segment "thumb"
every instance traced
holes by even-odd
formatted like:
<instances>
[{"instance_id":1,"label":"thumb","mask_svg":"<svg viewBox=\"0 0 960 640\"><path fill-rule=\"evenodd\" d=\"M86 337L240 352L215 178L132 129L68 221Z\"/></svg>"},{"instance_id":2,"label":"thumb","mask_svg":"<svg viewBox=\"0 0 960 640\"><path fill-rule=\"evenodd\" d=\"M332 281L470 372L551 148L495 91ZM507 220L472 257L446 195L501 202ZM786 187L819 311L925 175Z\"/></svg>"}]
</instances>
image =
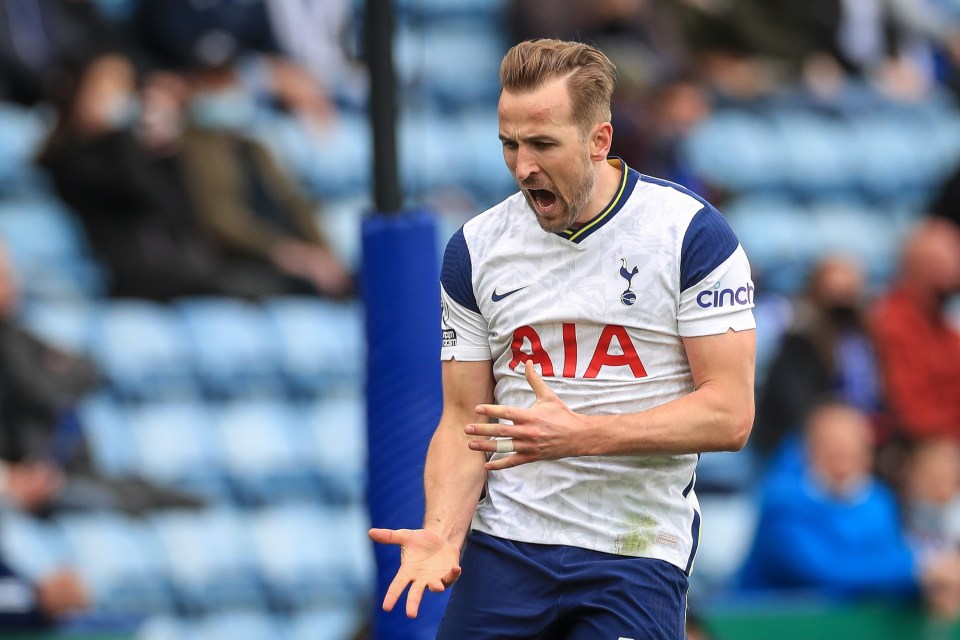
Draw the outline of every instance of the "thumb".
<instances>
[{"instance_id":1,"label":"thumb","mask_svg":"<svg viewBox=\"0 0 960 640\"><path fill-rule=\"evenodd\" d=\"M537 372L532 360L526 360L524 370L526 380L534 392L537 400L544 400L555 396L554 393Z\"/></svg>"},{"instance_id":2,"label":"thumb","mask_svg":"<svg viewBox=\"0 0 960 640\"><path fill-rule=\"evenodd\" d=\"M376 528L371 528L368 532L368 536L376 543L402 545L406 543L410 536L411 532L407 529L400 529L396 530Z\"/></svg>"}]
</instances>

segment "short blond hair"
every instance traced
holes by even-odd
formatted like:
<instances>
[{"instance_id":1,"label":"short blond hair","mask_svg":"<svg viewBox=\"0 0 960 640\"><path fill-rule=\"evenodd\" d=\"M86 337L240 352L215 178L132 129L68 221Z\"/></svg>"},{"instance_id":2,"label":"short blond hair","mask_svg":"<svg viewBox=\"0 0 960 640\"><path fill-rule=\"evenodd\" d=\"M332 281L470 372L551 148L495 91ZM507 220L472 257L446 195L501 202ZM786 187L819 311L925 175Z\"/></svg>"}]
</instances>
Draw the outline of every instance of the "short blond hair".
<instances>
[{"instance_id":1,"label":"short blond hair","mask_svg":"<svg viewBox=\"0 0 960 640\"><path fill-rule=\"evenodd\" d=\"M500 69L500 90L518 93L536 90L546 82L555 78L566 77L571 100L573 120L586 132L596 123L611 121L611 98L616 82L616 70L609 58L596 48L583 43L553 39L536 39L522 42L512 47L503 58Z\"/></svg>"}]
</instances>

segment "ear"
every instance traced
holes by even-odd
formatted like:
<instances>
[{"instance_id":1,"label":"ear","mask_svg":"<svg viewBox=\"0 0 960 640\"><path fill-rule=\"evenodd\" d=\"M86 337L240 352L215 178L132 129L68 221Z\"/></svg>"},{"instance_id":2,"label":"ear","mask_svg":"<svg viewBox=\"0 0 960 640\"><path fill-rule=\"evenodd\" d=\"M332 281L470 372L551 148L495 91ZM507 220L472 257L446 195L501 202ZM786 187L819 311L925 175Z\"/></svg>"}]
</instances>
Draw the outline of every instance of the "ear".
<instances>
[{"instance_id":1,"label":"ear","mask_svg":"<svg viewBox=\"0 0 960 640\"><path fill-rule=\"evenodd\" d=\"M612 144L612 139L613 129L611 123L605 122L595 126L591 134L589 142L589 147L591 160L596 161L601 161L606 159L609 155Z\"/></svg>"}]
</instances>

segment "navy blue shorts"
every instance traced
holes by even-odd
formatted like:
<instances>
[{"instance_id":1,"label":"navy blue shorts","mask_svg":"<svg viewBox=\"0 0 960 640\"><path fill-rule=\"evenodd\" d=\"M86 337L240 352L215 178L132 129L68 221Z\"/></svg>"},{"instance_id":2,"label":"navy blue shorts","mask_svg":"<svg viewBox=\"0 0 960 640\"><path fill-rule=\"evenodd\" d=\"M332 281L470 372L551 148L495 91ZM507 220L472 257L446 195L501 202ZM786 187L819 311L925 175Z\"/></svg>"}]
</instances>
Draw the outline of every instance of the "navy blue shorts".
<instances>
[{"instance_id":1,"label":"navy blue shorts","mask_svg":"<svg viewBox=\"0 0 960 640\"><path fill-rule=\"evenodd\" d=\"M524 639L531 640L683 640L688 580L682 570L667 562L653 559L626 557L573 547L514 542L474 531L468 538L461 562L463 574L454 586L437 635L438 640Z\"/></svg>"}]
</instances>

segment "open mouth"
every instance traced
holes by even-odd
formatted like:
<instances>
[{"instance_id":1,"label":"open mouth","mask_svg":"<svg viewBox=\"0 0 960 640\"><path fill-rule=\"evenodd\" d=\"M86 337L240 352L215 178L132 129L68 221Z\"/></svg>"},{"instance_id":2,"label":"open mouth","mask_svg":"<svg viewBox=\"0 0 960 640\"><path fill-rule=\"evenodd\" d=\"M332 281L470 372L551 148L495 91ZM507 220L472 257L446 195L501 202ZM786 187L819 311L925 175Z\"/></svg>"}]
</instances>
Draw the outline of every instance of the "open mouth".
<instances>
[{"instance_id":1,"label":"open mouth","mask_svg":"<svg viewBox=\"0 0 960 640\"><path fill-rule=\"evenodd\" d=\"M551 191L544 189L529 189L528 192L531 198L540 210L546 212L555 204L557 199L556 194Z\"/></svg>"}]
</instances>

